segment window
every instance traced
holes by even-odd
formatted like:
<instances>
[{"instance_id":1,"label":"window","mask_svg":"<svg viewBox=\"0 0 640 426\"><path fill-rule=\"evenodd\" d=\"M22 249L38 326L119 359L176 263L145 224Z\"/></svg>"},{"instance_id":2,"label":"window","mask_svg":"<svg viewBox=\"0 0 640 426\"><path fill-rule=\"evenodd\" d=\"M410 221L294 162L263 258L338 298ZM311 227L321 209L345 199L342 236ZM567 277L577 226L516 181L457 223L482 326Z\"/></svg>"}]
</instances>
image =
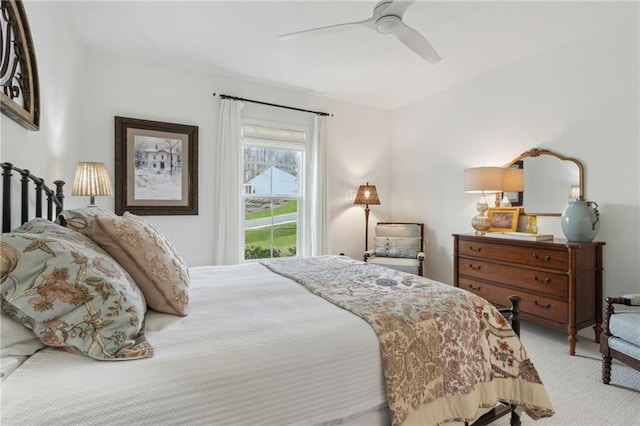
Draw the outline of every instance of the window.
<instances>
[{"instance_id":1,"label":"window","mask_svg":"<svg viewBox=\"0 0 640 426\"><path fill-rule=\"evenodd\" d=\"M245 260L296 256L305 237L304 214L306 203L304 187L306 167L305 162L308 156L308 129L270 123L245 122L242 127L242 163L243 176L241 194L243 205L243 218L244 256Z\"/></svg>"}]
</instances>

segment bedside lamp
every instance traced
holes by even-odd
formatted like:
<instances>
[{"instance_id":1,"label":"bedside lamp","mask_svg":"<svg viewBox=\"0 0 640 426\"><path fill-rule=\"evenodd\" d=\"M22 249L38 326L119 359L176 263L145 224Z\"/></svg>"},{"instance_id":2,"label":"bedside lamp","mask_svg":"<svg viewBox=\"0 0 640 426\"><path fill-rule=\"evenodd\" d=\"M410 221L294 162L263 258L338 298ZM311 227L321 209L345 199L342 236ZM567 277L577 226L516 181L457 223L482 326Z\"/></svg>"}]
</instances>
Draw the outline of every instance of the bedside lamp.
<instances>
[{"instance_id":1,"label":"bedside lamp","mask_svg":"<svg viewBox=\"0 0 640 426\"><path fill-rule=\"evenodd\" d=\"M475 230L477 235L483 235L490 227L490 220L487 215L488 205L485 197L485 193L493 193L502 192L504 181L504 173L505 169L501 167L477 167L473 168L468 168L464 170L464 190L468 193L481 193L481 197L476 206L478 213L472 220L472 226Z\"/></svg>"},{"instance_id":2,"label":"bedside lamp","mask_svg":"<svg viewBox=\"0 0 640 426\"><path fill-rule=\"evenodd\" d=\"M104 163L92 162L80 162L77 167L72 192L72 196L90 196L90 203L89 207L96 207L95 202L95 196L105 196L112 195L112 190L110 180Z\"/></svg>"},{"instance_id":3,"label":"bedside lamp","mask_svg":"<svg viewBox=\"0 0 640 426\"><path fill-rule=\"evenodd\" d=\"M368 226L369 214L370 210L369 208L369 204L377 205L381 204L375 185L370 185L367 181L366 185L360 185L355 197L353 205L365 205L365 251L369 250L368 249Z\"/></svg>"},{"instance_id":4,"label":"bedside lamp","mask_svg":"<svg viewBox=\"0 0 640 426\"><path fill-rule=\"evenodd\" d=\"M499 204L500 207L511 207L512 205L510 200L506 195L506 193L511 192L520 192L524 190L524 178L523 169L504 169L503 188L503 197Z\"/></svg>"}]
</instances>

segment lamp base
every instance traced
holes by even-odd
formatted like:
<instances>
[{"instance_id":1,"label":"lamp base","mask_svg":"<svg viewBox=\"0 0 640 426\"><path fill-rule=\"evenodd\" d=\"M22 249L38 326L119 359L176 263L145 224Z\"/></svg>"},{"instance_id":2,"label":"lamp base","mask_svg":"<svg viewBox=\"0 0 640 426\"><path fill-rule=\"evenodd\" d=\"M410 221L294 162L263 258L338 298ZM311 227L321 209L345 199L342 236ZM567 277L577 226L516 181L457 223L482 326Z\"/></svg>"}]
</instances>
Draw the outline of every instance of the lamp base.
<instances>
[{"instance_id":1,"label":"lamp base","mask_svg":"<svg viewBox=\"0 0 640 426\"><path fill-rule=\"evenodd\" d=\"M488 231L490 227L490 218L486 214L486 212L482 212L484 213L479 214L472 219L471 224L475 230L476 235L484 235L486 231Z\"/></svg>"},{"instance_id":2,"label":"lamp base","mask_svg":"<svg viewBox=\"0 0 640 426\"><path fill-rule=\"evenodd\" d=\"M484 196L484 191L479 201L477 202L476 207L478 214L472 219L471 223L472 227L476 230L476 235L484 235L486 231L488 231L490 227L490 219L487 215L488 205Z\"/></svg>"}]
</instances>

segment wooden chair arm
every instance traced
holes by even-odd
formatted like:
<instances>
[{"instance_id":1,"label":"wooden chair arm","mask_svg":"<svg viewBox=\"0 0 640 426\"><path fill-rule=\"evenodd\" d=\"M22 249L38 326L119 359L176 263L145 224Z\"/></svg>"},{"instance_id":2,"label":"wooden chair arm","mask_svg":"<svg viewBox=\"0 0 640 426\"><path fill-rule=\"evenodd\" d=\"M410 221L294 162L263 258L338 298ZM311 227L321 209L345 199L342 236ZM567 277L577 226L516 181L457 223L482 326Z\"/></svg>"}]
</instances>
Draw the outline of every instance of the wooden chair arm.
<instances>
[{"instance_id":1,"label":"wooden chair arm","mask_svg":"<svg viewBox=\"0 0 640 426\"><path fill-rule=\"evenodd\" d=\"M618 297L607 297L605 300L606 304L605 308L603 325L604 331L605 336L611 336L609 328L609 322L611 317L615 312L614 304L617 304L629 306L640 306L640 294L631 294Z\"/></svg>"},{"instance_id":2,"label":"wooden chair arm","mask_svg":"<svg viewBox=\"0 0 640 426\"><path fill-rule=\"evenodd\" d=\"M366 263L367 259L371 258L375 256L375 250L373 249L371 249L364 252L364 260Z\"/></svg>"}]
</instances>

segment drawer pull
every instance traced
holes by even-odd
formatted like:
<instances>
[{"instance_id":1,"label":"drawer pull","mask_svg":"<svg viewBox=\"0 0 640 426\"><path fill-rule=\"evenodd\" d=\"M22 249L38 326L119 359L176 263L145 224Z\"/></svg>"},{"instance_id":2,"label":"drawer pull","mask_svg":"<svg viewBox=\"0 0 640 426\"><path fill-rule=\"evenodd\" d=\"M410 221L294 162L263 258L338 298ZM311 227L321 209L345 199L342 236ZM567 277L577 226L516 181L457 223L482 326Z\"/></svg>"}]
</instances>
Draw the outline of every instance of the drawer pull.
<instances>
[{"instance_id":1,"label":"drawer pull","mask_svg":"<svg viewBox=\"0 0 640 426\"><path fill-rule=\"evenodd\" d=\"M551 307L551 304L549 303L544 304L544 305L538 302L538 301L534 299L534 304L539 307L541 308L548 309Z\"/></svg>"},{"instance_id":2,"label":"drawer pull","mask_svg":"<svg viewBox=\"0 0 640 426\"><path fill-rule=\"evenodd\" d=\"M533 280L539 283L544 284L548 284L551 280L551 279L547 277L548 278L541 279L536 275L534 273L533 278Z\"/></svg>"},{"instance_id":3,"label":"drawer pull","mask_svg":"<svg viewBox=\"0 0 640 426\"><path fill-rule=\"evenodd\" d=\"M469 246L469 249L474 252L479 252L481 251L481 247L479 247Z\"/></svg>"},{"instance_id":4,"label":"drawer pull","mask_svg":"<svg viewBox=\"0 0 640 426\"><path fill-rule=\"evenodd\" d=\"M536 260L542 261L545 262L549 262L551 260L551 256L548 255L543 258L538 255L534 253L533 256Z\"/></svg>"},{"instance_id":5,"label":"drawer pull","mask_svg":"<svg viewBox=\"0 0 640 426\"><path fill-rule=\"evenodd\" d=\"M481 286L475 287L471 284L469 284L470 289L474 291L479 291L481 290Z\"/></svg>"},{"instance_id":6,"label":"drawer pull","mask_svg":"<svg viewBox=\"0 0 640 426\"><path fill-rule=\"evenodd\" d=\"M469 264L469 266L472 270L477 271L479 271L481 269L481 265L475 266L473 264Z\"/></svg>"}]
</instances>

